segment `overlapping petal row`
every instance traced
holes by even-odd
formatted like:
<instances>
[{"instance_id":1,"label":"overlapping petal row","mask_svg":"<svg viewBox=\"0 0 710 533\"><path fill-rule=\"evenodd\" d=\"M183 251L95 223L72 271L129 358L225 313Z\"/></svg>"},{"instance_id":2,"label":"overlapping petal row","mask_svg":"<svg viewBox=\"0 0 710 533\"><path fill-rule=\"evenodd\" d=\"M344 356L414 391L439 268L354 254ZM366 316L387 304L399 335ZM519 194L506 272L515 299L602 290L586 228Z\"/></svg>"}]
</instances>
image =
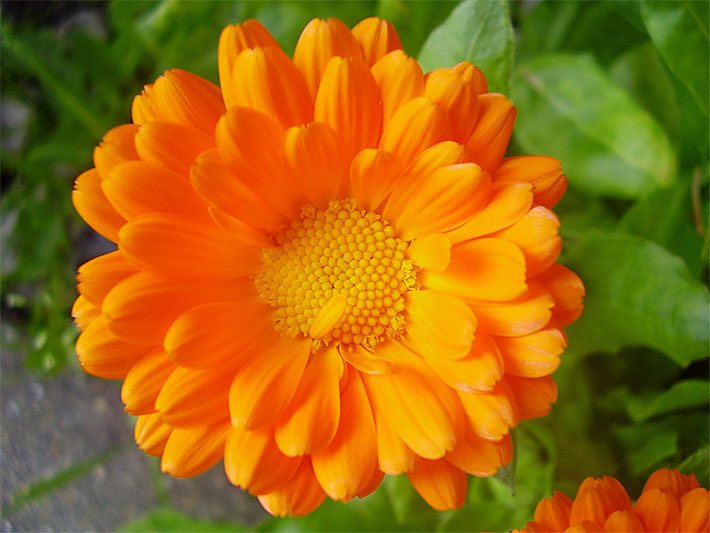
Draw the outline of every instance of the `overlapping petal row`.
<instances>
[{"instance_id":1,"label":"overlapping petal row","mask_svg":"<svg viewBox=\"0 0 710 533\"><path fill-rule=\"evenodd\" d=\"M162 470L177 477L194 476L223 460L228 480L256 495L270 513L299 515L313 511L326 496L343 501L372 493L386 474L406 474L419 494L435 509L456 508L464 502L468 475L489 476L511 459L510 430L521 420L546 415L557 396L552 377L567 343L562 329L580 315L584 288L575 274L555 262L560 252L559 220L551 210L567 185L558 160L542 156L504 158L517 111L504 95L489 93L484 75L468 62L426 74L402 49L394 28L383 20L367 19L351 30L334 19L312 21L305 29L290 60L263 26L254 20L225 28L219 40L219 86L184 71L170 70L133 100L133 123L111 129L94 152L94 168L77 178L73 204L90 227L117 244L117 250L80 266L74 317L82 331L76 346L81 366L95 376L123 380L122 397L128 412L138 416L134 437L143 451L162 457Z\"/></svg>"},{"instance_id":2,"label":"overlapping petal row","mask_svg":"<svg viewBox=\"0 0 710 533\"><path fill-rule=\"evenodd\" d=\"M534 521L528 523L526 528L518 531L524 533L543 532L581 532L707 532L710 528L710 496L707 489L701 488L695 475L684 475L677 471L663 468L654 472L648 479L638 500L633 505L623 486L615 478L608 476L598 478L588 477L581 484L574 500L558 491L552 497L543 499L536 507Z\"/></svg>"}]
</instances>

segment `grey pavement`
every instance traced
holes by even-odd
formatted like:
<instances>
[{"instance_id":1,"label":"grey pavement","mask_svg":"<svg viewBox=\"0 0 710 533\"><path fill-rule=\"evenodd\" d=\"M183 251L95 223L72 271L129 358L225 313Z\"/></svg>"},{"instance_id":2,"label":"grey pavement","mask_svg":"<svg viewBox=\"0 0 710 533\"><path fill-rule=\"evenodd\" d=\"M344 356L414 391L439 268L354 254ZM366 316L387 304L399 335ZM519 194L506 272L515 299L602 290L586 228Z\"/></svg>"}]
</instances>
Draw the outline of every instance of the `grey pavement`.
<instances>
[{"instance_id":1,"label":"grey pavement","mask_svg":"<svg viewBox=\"0 0 710 533\"><path fill-rule=\"evenodd\" d=\"M254 524L266 516L257 501L228 482L220 464L201 476L190 479L173 479L158 473L156 460L146 456L135 446L132 437L132 419L123 412L119 384L86 376L76 365L69 365L59 376L41 377L24 368L19 354L3 349L0 358L0 531L114 531L127 522L139 519L158 506L168 504L192 518Z\"/></svg>"}]
</instances>

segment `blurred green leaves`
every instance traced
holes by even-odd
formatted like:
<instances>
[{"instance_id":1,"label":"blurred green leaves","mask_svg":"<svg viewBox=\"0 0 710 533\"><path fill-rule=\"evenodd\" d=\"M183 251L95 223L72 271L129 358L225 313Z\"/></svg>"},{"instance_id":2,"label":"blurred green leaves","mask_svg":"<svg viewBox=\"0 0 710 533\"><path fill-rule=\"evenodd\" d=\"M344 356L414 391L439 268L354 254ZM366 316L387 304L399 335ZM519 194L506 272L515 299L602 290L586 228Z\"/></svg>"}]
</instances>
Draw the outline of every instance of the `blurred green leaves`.
<instances>
[{"instance_id":1,"label":"blurred green leaves","mask_svg":"<svg viewBox=\"0 0 710 533\"><path fill-rule=\"evenodd\" d=\"M519 66L514 80L513 99L519 108L519 118L516 127L517 140L526 153L547 153L563 160L571 183L582 190L595 194L627 198L638 197L674 180L676 168L675 158L665 134L655 120L611 81L592 59L586 56L559 55L542 57Z\"/></svg>"},{"instance_id":2,"label":"blurred green leaves","mask_svg":"<svg viewBox=\"0 0 710 533\"><path fill-rule=\"evenodd\" d=\"M474 63L484 72L488 80L490 92L508 92L514 50L513 45L513 34L507 1L501 0L480 1L476 0L466 0L455 8L446 21L432 32L423 46L418 58L425 72L437 68L454 65L465 60Z\"/></svg>"},{"instance_id":3,"label":"blurred green leaves","mask_svg":"<svg viewBox=\"0 0 710 533\"><path fill-rule=\"evenodd\" d=\"M708 293L706 287L692 278L682 260L658 245L625 234L608 232L591 232L578 236L567 261L586 283L588 293L583 317L570 328L571 345L578 354L593 351L615 351L625 345L645 345L659 349L684 366L697 359L706 357L710 333L708 326Z\"/></svg>"}]
</instances>

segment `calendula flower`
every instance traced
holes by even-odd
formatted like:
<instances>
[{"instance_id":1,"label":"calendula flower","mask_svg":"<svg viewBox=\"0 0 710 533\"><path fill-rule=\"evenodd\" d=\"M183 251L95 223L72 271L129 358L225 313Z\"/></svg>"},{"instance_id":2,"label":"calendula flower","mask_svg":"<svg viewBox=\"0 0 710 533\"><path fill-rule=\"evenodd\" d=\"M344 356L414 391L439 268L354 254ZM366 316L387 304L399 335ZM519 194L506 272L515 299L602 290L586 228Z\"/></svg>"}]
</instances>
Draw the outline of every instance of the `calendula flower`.
<instances>
[{"instance_id":1,"label":"calendula flower","mask_svg":"<svg viewBox=\"0 0 710 533\"><path fill-rule=\"evenodd\" d=\"M606 476L598 479L587 477L580 486L574 500L559 492L541 501L536 508L534 518L522 532L679 532L707 532L710 527L710 496L707 489L700 487L695 474L685 475L677 471L663 468L654 472L648 479L638 500L633 505L624 487L614 477Z\"/></svg>"},{"instance_id":2,"label":"calendula flower","mask_svg":"<svg viewBox=\"0 0 710 533\"><path fill-rule=\"evenodd\" d=\"M110 130L94 153L95 167L77 178L73 204L91 227L117 244L117 250L81 265L74 316L82 331L76 347L81 366L92 375L123 380L122 397L128 412L139 416L134 434L141 449L160 457L163 471L178 477L195 476L223 459L228 480L258 496L265 509L276 515L310 513L327 496L343 502L373 492L385 474L406 474L422 497L437 510L462 506L469 474L487 477L511 459L510 430L519 420L546 415L557 394L551 375L567 343L561 329L579 316L584 288L575 274L555 262L560 252L559 221L550 209L563 194L567 182L556 159L541 156L503 158L517 111L504 95L489 93L484 75L469 62L425 73L403 50L391 24L372 17L349 29L338 20L314 20L304 29L291 60L262 25L254 20L225 28L218 43L220 87L184 71L170 70L133 100L133 123Z\"/></svg>"}]
</instances>

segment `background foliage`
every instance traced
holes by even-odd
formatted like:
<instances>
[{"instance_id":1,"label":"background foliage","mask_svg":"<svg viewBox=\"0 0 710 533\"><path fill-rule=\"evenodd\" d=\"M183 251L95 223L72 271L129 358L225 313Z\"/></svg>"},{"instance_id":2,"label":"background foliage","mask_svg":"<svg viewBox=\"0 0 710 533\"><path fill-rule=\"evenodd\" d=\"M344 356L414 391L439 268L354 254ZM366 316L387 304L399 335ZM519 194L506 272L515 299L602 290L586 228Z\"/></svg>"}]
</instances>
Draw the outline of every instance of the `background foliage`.
<instances>
[{"instance_id":1,"label":"background foliage","mask_svg":"<svg viewBox=\"0 0 710 533\"><path fill-rule=\"evenodd\" d=\"M548 418L523 424L516 431L516 462L492 479L472 479L468 502L463 510L439 514L426 508L405 479L391 478L372 497L346 505L329 502L308 518L264 521L258 528L267 531L368 530L505 530L525 524L538 500L557 488L572 494L587 475L611 474L620 478L635 497L648 473L662 465L695 472L709 486L708 365L710 322L708 299L708 3L703 1L573 2L438 1L376 0L341 2L290 0L195 2L165 1L82 4L94 17L69 16L62 1L40 17L30 11L2 18L2 40L2 307L4 319L28 328L27 364L41 372L58 372L72 354L75 331L69 320L75 266L107 247L79 221L69 202L73 177L91 165L91 151L109 127L129 120L130 98L167 68L181 67L216 81L216 45L220 27L252 16L262 21L290 53L303 26L313 17L336 16L350 25L374 13L390 20L398 27L406 52L420 59L426 71L466 59L482 67L493 89L510 95L519 111L510 153L549 154L562 159L571 186L559 208L566 248L562 259L584 279L588 292L585 314L569 331L569 349L556 376L561 396ZM235 530L240 525L200 523L167 507L125 527L129 530Z\"/></svg>"}]
</instances>

